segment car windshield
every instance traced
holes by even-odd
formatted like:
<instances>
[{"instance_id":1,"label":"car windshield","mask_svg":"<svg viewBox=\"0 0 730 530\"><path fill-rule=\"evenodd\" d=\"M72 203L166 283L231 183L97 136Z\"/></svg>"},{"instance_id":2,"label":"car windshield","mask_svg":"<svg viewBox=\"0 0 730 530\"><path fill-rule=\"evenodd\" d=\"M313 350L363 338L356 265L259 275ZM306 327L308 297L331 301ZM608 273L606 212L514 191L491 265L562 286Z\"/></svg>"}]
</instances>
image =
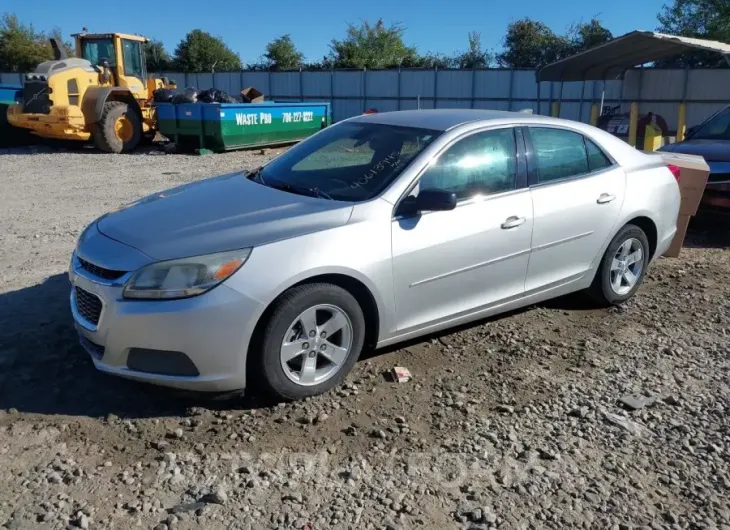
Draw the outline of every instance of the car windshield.
<instances>
[{"instance_id":1,"label":"car windshield","mask_svg":"<svg viewBox=\"0 0 730 530\"><path fill-rule=\"evenodd\" d=\"M326 129L309 139L297 145L252 175L259 183L294 193L305 194L328 199L357 202L372 199L388 187L413 159L439 135L441 131L369 123L345 122Z\"/></svg>"},{"instance_id":2,"label":"car windshield","mask_svg":"<svg viewBox=\"0 0 730 530\"><path fill-rule=\"evenodd\" d=\"M82 42L82 54L83 58L89 61L94 65L99 65L103 59L109 60L109 67L116 67L114 48L112 39L108 39L84 39Z\"/></svg>"},{"instance_id":3,"label":"car windshield","mask_svg":"<svg viewBox=\"0 0 730 530\"><path fill-rule=\"evenodd\" d=\"M730 107L728 107L702 125L691 135L691 139L724 140L730 140Z\"/></svg>"}]
</instances>

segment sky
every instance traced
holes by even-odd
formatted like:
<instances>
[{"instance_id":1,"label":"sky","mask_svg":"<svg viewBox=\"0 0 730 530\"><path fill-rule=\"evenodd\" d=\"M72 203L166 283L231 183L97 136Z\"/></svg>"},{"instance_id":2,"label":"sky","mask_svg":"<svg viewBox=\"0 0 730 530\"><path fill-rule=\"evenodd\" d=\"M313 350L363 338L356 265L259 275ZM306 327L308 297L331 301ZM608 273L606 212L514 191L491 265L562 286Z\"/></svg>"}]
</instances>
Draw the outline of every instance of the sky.
<instances>
[{"instance_id":1,"label":"sky","mask_svg":"<svg viewBox=\"0 0 730 530\"><path fill-rule=\"evenodd\" d=\"M468 32L480 32L484 48L500 51L507 25L526 16L544 22L557 33L564 33L571 23L590 20L595 15L617 36L636 29L654 30L657 25L656 15L669 0L423 0L369 0L362 2L339 0L215 0L207 2L200 0L151 0L141 3L100 0L75 0L71 3L51 0L1 0L0 11L14 13L25 23L32 23L38 31L59 28L67 36L86 27L92 32L116 32L141 34L162 41L170 54L189 29L201 29L221 38L247 63L257 62L272 39L288 33L308 61L318 61L328 52L331 39L344 37L347 24L367 20L373 22L382 17L386 23L401 23L405 28L404 41L409 45L415 45L420 53L435 52L450 54L466 49Z\"/></svg>"}]
</instances>

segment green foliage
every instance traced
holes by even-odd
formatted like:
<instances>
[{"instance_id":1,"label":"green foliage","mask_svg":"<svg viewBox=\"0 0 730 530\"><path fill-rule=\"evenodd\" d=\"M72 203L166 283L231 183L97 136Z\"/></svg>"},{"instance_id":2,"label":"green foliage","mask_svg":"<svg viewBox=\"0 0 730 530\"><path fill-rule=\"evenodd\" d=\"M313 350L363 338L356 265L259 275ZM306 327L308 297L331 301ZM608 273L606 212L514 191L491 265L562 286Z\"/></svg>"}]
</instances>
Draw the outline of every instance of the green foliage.
<instances>
[{"instance_id":1,"label":"green foliage","mask_svg":"<svg viewBox=\"0 0 730 530\"><path fill-rule=\"evenodd\" d=\"M374 25L366 21L357 26L349 23L345 38L341 40L333 39L330 46L330 59L335 68L389 68L413 63L417 61L418 56L416 48L405 44L403 40L404 27L399 24L394 24L386 27L381 18Z\"/></svg>"},{"instance_id":2,"label":"green foliage","mask_svg":"<svg viewBox=\"0 0 730 530\"><path fill-rule=\"evenodd\" d=\"M477 32L472 32L468 34L469 49L456 57L453 62L455 67L468 69L485 68L489 67L493 59L493 55L482 49L481 40L481 35Z\"/></svg>"},{"instance_id":3,"label":"green foliage","mask_svg":"<svg viewBox=\"0 0 730 530\"><path fill-rule=\"evenodd\" d=\"M53 59L53 53L49 41L50 36L58 39L66 49L68 54L72 55L71 45L63 40L60 30L54 29L48 34L36 31L32 24L26 25L21 23L16 15L5 13L0 20L0 71L11 72L31 72L42 62Z\"/></svg>"},{"instance_id":4,"label":"green foliage","mask_svg":"<svg viewBox=\"0 0 730 530\"><path fill-rule=\"evenodd\" d=\"M296 47L288 33L275 39L267 44L264 56L265 65L270 68L276 70L281 70L296 69L302 66L304 56Z\"/></svg>"},{"instance_id":5,"label":"green foliage","mask_svg":"<svg viewBox=\"0 0 730 530\"><path fill-rule=\"evenodd\" d=\"M147 68L148 72L161 72L170 71L172 61L162 42L158 40L149 40L145 45L145 52Z\"/></svg>"},{"instance_id":6,"label":"green foliage","mask_svg":"<svg viewBox=\"0 0 730 530\"><path fill-rule=\"evenodd\" d=\"M611 40L613 36L611 32L601 24L600 20L595 17L589 21L573 24L568 30L567 35L558 35L543 23L526 18L510 24L503 42L504 50L497 58L499 64L504 67L519 68L536 68L570 56Z\"/></svg>"},{"instance_id":7,"label":"green foliage","mask_svg":"<svg viewBox=\"0 0 730 530\"><path fill-rule=\"evenodd\" d=\"M243 69L239 56L230 49L221 39L199 29L195 29L187 34L183 40L177 46L173 63L176 70L183 72L235 71Z\"/></svg>"},{"instance_id":8,"label":"green foliage","mask_svg":"<svg viewBox=\"0 0 730 530\"><path fill-rule=\"evenodd\" d=\"M503 42L504 51L497 56L498 63L503 67L516 68L533 68L542 66L571 55L571 43L567 37L557 35L546 25L541 22L525 18L509 24L507 32Z\"/></svg>"},{"instance_id":9,"label":"green foliage","mask_svg":"<svg viewBox=\"0 0 730 530\"><path fill-rule=\"evenodd\" d=\"M665 33L689 37L720 41L726 43L730 42L730 0L674 0L672 5L665 5L662 11L658 16L659 26L656 30ZM660 62L656 66L669 67L699 67L714 68L727 66L723 57L717 53L697 51L686 54Z\"/></svg>"},{"instance_id":10,"label":"green foliage","mask_svg":"<svg viewBox=\"0 0 730 530\"><path fill-rule=\"evenodd\" d=\"M568 36L571 46L571 53L573 54L588 50L591 47L606 43L614 38L610 30L602 26L601 21L594 17L588 23L578 23L571 26L568 32Z\"/></svg>"}]
</instances>

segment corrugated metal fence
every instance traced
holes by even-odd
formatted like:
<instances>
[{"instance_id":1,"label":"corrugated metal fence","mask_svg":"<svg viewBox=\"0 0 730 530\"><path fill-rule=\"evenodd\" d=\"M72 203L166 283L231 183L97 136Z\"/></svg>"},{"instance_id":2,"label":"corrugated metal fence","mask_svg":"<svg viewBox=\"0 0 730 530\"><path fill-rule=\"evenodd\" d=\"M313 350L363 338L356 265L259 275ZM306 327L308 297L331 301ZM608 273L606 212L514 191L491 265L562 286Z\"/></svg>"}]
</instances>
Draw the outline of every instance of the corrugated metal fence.
<instances>
[{"instance_id":1,"label":"corrugated metal fence","mask_svg":"<svg viewBox=\"0 0 730 530\"><path fill-rule=\"evenodd\" d=\"M285 101L331 101L335 121L359 114L369 108L376 108L379 112L421 108L475 108L505 110L519 110L529 108L542 114L549 114L552 101L562 99L560 117L587 122L590 116L591 103L600 102L604 86L604 82L541 83L539 110L537 87L534 70L485 69L481 70L443 70L404 69L400 70L358 70L263 72L254 71L188 74L169 72L161 74L176 80L180 87L217 88L236 95L244 87L254 86L272 100ZM605 105L621 105L625 112L632 101L639 101L641 114L650 111L663 116L672 130L676 128L678 103L686 101L688 126L695 125L730 102L730 70L669 70L635 69L627 72L624 81L605 82ZM20 83L20 74L0 74L0 83Z\"/></svg>"}]
</instances>

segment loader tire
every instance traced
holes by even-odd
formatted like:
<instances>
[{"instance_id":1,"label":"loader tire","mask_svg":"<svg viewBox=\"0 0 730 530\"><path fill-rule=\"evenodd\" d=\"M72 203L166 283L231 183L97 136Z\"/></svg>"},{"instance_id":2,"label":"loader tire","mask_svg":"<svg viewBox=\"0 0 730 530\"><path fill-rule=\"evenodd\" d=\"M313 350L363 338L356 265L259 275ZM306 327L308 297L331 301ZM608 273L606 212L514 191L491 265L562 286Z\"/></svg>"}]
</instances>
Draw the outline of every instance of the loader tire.
<instances>
[{"instance_id":1,"label":"loader tire","mask_svg":"<svg viewBox=\"0 0 730 530\"><path fill-rule=\"evenodd\" d=\"M101 118L95 125L92 134L96 147L105 152L114 153L126 153L135 149L141 141L142 135L142 127L139 115L124 102L116 101L109 101L104 104Z\"/></svg>"}]
</instances>

